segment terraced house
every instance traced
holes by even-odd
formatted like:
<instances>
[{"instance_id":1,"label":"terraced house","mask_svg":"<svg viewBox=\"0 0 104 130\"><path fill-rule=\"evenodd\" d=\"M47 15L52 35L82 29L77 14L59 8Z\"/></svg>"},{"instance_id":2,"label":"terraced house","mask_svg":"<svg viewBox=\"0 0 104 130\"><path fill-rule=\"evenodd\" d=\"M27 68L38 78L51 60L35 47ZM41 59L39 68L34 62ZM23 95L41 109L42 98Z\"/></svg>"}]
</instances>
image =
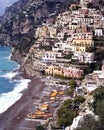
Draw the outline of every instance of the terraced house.
<instances>
[{"instance_id":1,"label":"terraced house","mask_svg":"<svg viewBox=\"0 0 104 130\"><path fill-rule=\"evenodd\" d=\"M78 52L79 51L83 51L84 52L89 48L94 46L94 41L90 38L77 38L73 40L72 44L76 46Z\"/></svg>"},{"instance_id":2,"label":"terraced house","mask_svg":"<svg viewBox=\"0 0 104 130\"><path fill-rule=\"evenodd\" d=\"M45 69L45 73L49 75L54 75L52 76L57 75L62 75L63 73L63 69L61 67L53 65L48 65L50 66L47 65Z\"/></svg>"},{"instance_id":3,"label":"terraced house","mask_svg":"<svg viewBox=\"0 0 104 130\"><path fill-rule=\"evenodd\" d=\"M63 70L64 76L76 78L81 78L83 74L83 70L79 69L80 68L73 67L69 66L71 67L65 68Z\"/></svg>"}]
</instances>

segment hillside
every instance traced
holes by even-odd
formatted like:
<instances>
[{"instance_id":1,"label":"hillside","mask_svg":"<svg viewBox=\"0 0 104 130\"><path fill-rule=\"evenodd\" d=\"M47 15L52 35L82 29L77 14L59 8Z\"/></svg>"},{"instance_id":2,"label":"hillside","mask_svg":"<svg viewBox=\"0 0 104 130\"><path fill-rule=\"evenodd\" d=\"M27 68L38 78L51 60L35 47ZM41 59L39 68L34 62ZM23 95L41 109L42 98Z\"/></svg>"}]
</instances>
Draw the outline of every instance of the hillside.
<instances>
[{"instance_id":1,"label":"hillside","mask_svg":"<svg viewBox=\"0 0 104 130\"><path fill-rule=\"evenodd\" d=\"M79 0L72 0L74 1L68 0L19 0L19 1L15 3L10 7L7 8L4 15L0 18L0 44L3 45L14 46L12 45L23 44L21 45L29 48L34 42L35 38L35 31L37 27L38 26L42 24L42 23L47 21L48 18L48 22L52 22L52 21L58 14L59 13L64 11L68 9L71 3L74 3L78 1ZM28 51L28 50L29 49L25 50Z\"/></svg>"}]
</instances>

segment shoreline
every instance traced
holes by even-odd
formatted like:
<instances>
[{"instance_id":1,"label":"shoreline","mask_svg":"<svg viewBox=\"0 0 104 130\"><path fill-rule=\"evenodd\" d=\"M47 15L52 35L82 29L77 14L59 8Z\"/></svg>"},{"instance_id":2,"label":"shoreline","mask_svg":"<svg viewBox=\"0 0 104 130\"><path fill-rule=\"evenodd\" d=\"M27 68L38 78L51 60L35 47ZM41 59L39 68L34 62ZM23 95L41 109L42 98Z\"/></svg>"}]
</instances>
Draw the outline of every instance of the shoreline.
<instances>
[{"instance_id":1,"label":"shoreline","mask_svg":"<svg viewBox=\"0 0 104 130\"><path fill-rule=\"evenodd\" d=\"M40 80L42 79L31 77L30 77L26 74L22 73L21 76L22 74L23 79L28 79L32 80L28 83L28 88L22 91L21 93L23 94L21 98L17 101L10 107L4 112L0 114L0 130L19 130L21 125L23 125L23 127L30 126L30 125L31 124L31 127L33 126L34 129L34 124L32 124L31 123L29 124L28 125L29 121L26 125L25 123L25 119L26 115L32 111L34 104L32 104L36 101L34 100L39 100L41 94L46 85L45 84L45 83ZM4 123L5 121L5 125ZM40 124L39 122L38 124ZM37 125L36 123L35 125Z\"/></svg>"},{"instance_id":2,"label":"shoreline","mask_svg":"<svg viewBox=\"0 0 104 130\"><path fill-rule=\"evenodd\" d=\"M26 90L28 87L29 82L31 82L31 80L29 78L23 77L21 72L18 70L14 70L16 71L12 71L4 74L0 76L2 77L0 78L4 77L2 78L9 82L13 83L12 85L12 89L6 92L0 93L0 106L1 104L0 111L0 115L3 113L10 107L14 104L15 104L16 101L20 100L20 98L21 98L23 94L22 91ZM9 87L7 86L9 85L6 85L8 88L9 89L10 85L9 86Z\"/></svg>"}]
</instances>

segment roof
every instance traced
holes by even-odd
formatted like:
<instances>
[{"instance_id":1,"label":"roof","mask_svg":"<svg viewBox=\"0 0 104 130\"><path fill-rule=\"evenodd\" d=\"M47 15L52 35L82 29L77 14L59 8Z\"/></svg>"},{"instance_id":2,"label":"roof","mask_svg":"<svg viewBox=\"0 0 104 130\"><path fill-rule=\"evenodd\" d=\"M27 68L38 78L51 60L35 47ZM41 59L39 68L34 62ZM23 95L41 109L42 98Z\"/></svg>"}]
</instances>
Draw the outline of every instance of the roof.
<instances>
[{"instance_id":1,"label":"roof","mask_svg":"<svg viewBox=\"0 0 104 130\"><path fill-rule=\"evenodd\" d=\"M75 38L77 39L73 39L76 40L93 40L90 38Z\"/></svg>"},{"instance_id":2,"label":"roof","mask_svg":"<svg viewBox=\"0 0 104 130\"><path fill-rule=\"evenodd\" d=\"M98 74L102 72L101 70L100 71L96 71L92 72Z\"/></svg>"},{"instance_id":3,"label":"roof","mask_svg":"<svg viewBox=\"0 0 104 130\"><path fill-rule=\"evenodd\" d=\"M72 33L75 34L92 34L92 32L84 32L82 33Z\"/></svg>"},{"instance_id":4,"label":"roof","mask_svg":"<svg viewBox=\"0 0 104 130\"><path fill-rule=\"evenodd\" d=\"M104 73L100 73L99 75L98 73L98 78L103 79L104 79Z\"/></svg>"}]
</instances>

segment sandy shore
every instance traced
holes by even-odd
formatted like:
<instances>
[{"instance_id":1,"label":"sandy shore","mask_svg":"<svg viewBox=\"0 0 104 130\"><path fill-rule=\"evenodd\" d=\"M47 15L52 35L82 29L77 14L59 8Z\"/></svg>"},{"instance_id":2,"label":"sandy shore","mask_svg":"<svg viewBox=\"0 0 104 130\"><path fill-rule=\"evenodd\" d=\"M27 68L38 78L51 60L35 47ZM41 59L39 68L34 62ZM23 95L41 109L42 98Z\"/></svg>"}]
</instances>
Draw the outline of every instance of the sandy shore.
<instances>
[{"instance_id":1,"label":"sandy shore","mask_svg":"<svg viewBox=\"0 0 104 130\"><path fill-rule=\"evenodd\" d=\"M37 122L25 120L27 114L32 112L34 111L33 108L34 108L34 104L33 104L37 99L38 101L40 96L41 97L42 92L45 87L45 83L43 82L39 79L31 78L31 82L29 84L28 89L26 89L23 93L23 94L22 98L18 101L5 112L4 113L0 115L0 130L24 130L28 129L33 130L36 128L34 127L40 123L38 122Z\"/></svg>"}]
</instances>

